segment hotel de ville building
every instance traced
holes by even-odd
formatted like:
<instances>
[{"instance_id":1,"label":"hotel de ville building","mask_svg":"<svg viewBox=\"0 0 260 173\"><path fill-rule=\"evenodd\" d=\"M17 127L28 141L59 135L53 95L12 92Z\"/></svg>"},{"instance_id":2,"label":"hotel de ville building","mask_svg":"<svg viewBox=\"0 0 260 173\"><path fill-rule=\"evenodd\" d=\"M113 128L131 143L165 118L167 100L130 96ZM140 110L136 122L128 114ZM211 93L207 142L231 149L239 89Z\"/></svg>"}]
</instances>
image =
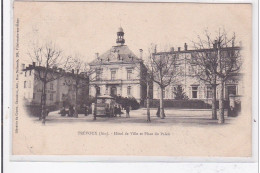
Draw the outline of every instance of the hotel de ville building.
<instances>
[{"instance_id":1,"label":"hotel de ville building","mask_svg":"<svg viewBox=\"0 0 260 173\"><path fill-rule=\"evenodd\" d=\"M139 102L145 99L146 95L146 86L144 81L143 83L144 76L146 69L143 63L142 54L143 49L140 49L140 55L139 57L134 54L125 43L123 27L119 27L117 34L116 45L111 48L104 53L100 55L96 52L96 59L90 63L90 68L95 69L95 74L94 72L91 78L95 80L90 81L90 95L94 96L96 95L103 95L105 94L113 96L133 97Z\"/></svg>"}]
</instances>

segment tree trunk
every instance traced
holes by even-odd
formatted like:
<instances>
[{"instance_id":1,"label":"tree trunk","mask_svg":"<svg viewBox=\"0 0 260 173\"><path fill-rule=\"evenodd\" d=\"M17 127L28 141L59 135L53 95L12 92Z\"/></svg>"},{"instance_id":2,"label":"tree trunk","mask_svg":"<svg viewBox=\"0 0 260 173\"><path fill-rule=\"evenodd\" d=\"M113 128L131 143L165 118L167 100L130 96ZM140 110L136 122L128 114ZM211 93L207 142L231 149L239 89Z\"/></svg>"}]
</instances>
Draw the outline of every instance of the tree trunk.
<instances>
[{"instance_id":1,"label":"tree trunk","mask_svg":"<svg viewBox=\"0 0 260 173\"><path fill-rule=\"evenodd\" d=\"M75 100L75 114L74 115L77 119L78 117L78 109L77 111L78 106L77 102L78 98L78 87L76 86Z\"/></svg>"},{"instance_id":2,"label":"tree trunk","mask_svg":"<svg viewBox=\"0 0 260 173\"><path fill-rule=\"evenodd\" d=\"M216 85L212 85L212 91L213 89L212 98L212 119L215 120L217 119L217 114L216 99Z\"/></svg>"},{"instance_id":3,"label":"tree trunk","mask_svg":"<svg viewBox=\"0 0 260 173\"><path fill-rule=\"evenodd\" d=\"M42 93L42 111L41 109L42 113L41 112L42 116L41 114L42 119L41 117L42 121L42 124L45 124L47 111L46 110L46 84L47 84L44 80L43 84Z\"/></svg>"},{"instance_id":4,"label":"tree trunk","mask_svg":"<svg viewBox=\"0 0 260 173\"><path fill-rule=\"evenodd\" d=\"M220 123L220 124L224 123L224 83L223 79L221 79L220 90L219 106L219 112L218 123Z\"/></svg>"},{"instance_id":5,"label":"tree trunk","mask_svg":"<svg viewBox=\"0 0 260 173\"><path fill-rule=\"evenodd\" d=\"M43 100L43 91L42 89L41 97L40 108L41 110L40 111L39 120L42 120L42 116L43 118L42 113L43 108L42 110Z\"/></svg>"},{"instance_id":6,"label":"tree trunk","mask_svg":"<svg viewBox=\"0 0 260 173\"><path fill-rule=\"evenodd\" d=\"M150 122L151 121L150 116L150 104L149 91L149 82L147 82L147 122Z\"/></svg>"},{"instance_id":7,"label":"tree trunk","mask_svg":"<svg viewBox=\"0 0 260 173\"><path fill-rule=\"evenodd\" d=\"M95 102L94 109L92 109L92 113L94 117L93 116L93 120L96 120L96 112L97 98L97 93L98 89L97 91L97 86L95 86L96 91L95 96Z\"/></svg>"},{"instance_id":8,"label":"tree trunk","mask_svg":"<svg viewBox=\"0 0 260 173\"><path fill-rule=\"evenodd\" d=\"M161 86L160 90L161 88L160 99L160 115L161 119L164 119L165 116L164 111L163 98L163 89Z\"/></svg>"}]
</instances>

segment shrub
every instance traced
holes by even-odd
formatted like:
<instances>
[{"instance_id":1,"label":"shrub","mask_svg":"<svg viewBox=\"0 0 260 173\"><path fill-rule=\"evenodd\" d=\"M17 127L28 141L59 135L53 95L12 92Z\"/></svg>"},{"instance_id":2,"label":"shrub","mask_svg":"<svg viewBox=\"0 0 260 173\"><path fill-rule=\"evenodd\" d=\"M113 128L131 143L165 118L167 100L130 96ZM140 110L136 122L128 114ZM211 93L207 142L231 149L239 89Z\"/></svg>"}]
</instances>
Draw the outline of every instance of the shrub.
<instances>
[{"instance_id":1,"label":"shrub","mask_svg":"<svg viewBox=\"0 0 260 173\"><path fill-rule=\"evenodd\" d=\"M188 100L188 98L186 94L180 85L178 85L175 92L174 91L175 96L175 100Z\"/></svg>"},{"instance_id":2,"label":"shrub","mask_svg":"<svg viewBox=\"0 0 260 173\"><path fill-rule=\"evenodd\" d=\"M127 106L131 106L132 110L136 110L136 109L140 108L140 105L134 97L132 97L126 98L128 97L115 96L115 99L117 103L122 105L123 109L124 108Z\"/></svg>"},{"instance_id":3,"label":"shrub","mask_svg":"<svg viewBox=\"0 0 260 173\"><path fill-rule=\"evenodd\" d=\"M211 104L206 103L202 100L179 100L165 99L164 102L164 107L167 108L171 108L188 109L212 109ZM150 101L150 107L153 108L158 108L160 104L160 100L158 99L154 99ZM228 101L224 101L224 105L226 109L228 106ZM218 106L219 102L217 101L216 105L218 109ZM146 99L145 101L145 107L146 105Z\"/></svg>"},{"instance_id":4,"label":"shrub","mask_svg":"<svg viewBox=\"0 0 260 173\"><path fill-rule=\"evenodd\" d=\"M184 108L199 109L203 109L210 108L210 105L205 103L201 100L164 100L164 107L166 108L170 107L175 108ZM160 101L158 99L154 100L156 99L152 100L151 99L150 106L150 107L155 108L159 107L160 103Z\"/></svg>"}]
</instances>

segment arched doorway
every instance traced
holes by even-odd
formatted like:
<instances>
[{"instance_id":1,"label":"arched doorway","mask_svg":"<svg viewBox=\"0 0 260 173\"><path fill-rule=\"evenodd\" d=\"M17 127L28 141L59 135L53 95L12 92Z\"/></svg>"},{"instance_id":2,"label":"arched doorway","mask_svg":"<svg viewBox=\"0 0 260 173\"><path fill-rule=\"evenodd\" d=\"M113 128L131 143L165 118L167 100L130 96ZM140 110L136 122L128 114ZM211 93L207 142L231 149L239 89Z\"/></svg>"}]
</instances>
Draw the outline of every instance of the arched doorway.
<instances>
[{"instance_id":1,"label":"arched doorway","mask_svg":"<svg viewBox=\"0 0 260 173\"><path fill-rule=\"evenodd\" d=\"M114 86L112 86L110 90L110 95L112 96L116 96L117 94L117 88Z\"/></svg>"}]
</instances>

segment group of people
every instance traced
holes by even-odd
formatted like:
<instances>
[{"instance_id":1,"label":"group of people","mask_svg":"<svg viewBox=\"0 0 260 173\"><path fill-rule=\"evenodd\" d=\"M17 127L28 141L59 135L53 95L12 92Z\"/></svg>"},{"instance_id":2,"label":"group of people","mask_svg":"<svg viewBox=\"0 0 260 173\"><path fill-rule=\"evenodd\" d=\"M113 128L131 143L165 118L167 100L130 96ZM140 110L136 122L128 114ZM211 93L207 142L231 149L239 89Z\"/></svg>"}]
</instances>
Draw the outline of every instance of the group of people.
<instances>
[{"instance_id":1,"label":"group of people","mask_svg":"<svg viewBox=\"0 0 260 173\"><path fill-rule=\"evenodd\" d=\"M121 117L122 112L121 105L115 105L114 110L114 116L117 117L117 116Z\"/></svg>"},{"instance_id":2,"label":"group of people","mask_svg":"<svg viewBox=\"0 0 260 173\"><path fill-rule=\"evenodd\" d=\"M122 107L122 106L118 104L114 106L114 117L115 117L119 116L120 118L123 113L122 110L125 110L126 112L126 118L129 118L130 116L130 106L128 106ZM65 116L67 115L69 117L74 117L75 113L75 109L73 105L70 105L68 111L64 105L60 111L61 116ZM83 105L83 112L85 116L89 115L93 111L91 111L89 106ZM92 108L94 111L94 105L93 103Z\"/></svg>"},{"instance_id":3,"label":"group of people","mask_svg":"<svg viewBox=\"0 0 260 173\"><path fill-rule=\"evenodd\" d=\"M126 113L126 118L129 118L130 116L130 106L126 105L128 106L122 107L120 106L122 105L115 105L114 110L114 115L116 118L118 114L120 118L121 117L122 112L123 114L122 109L125 109Z\"/></svg>"},{"instance_id":4,"label":"group of people","mask_svg":"<svg viewBox=\"0 0 260 173\"><path fill-rule=\"evenodd\" d=\"M115 117L119 116L120 118L123 113L122 110L125 110L126 112L126 118L129 118L130 116L130 106L128 106L122 107L121 105L117 104L114 106L114 117Z\"/></svg>"},{"instance_id":5,"label":"group of people","mask_svg":"<svg viewBox=\"0 0 260 173\"><path fill-rule=\"evenodd\" d=\"M66 116L67 113L68 117L73 117L75 113L75 110L73 106L71 105L70 104L68 112L64 106L63 106L60 112L61 114L61 116Z\"/></svg>"}]
</instances>

